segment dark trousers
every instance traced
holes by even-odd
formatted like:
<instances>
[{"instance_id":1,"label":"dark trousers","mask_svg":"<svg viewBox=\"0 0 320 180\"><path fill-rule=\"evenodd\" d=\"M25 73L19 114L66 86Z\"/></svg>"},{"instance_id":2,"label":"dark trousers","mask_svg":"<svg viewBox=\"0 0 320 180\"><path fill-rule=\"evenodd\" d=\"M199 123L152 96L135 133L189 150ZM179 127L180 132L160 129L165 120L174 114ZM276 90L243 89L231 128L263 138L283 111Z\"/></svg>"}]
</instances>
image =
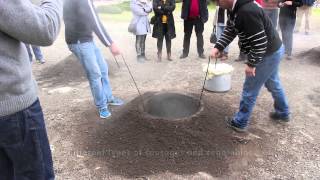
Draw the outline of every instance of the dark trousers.
<instances>
[{"instance_id":1,"label":"dark trousers","mask_svg":"<svg viewBox=\"0 0 320 180\"><path fill-rule=\"evenodd\" d=\"M277 7L276 9L264 9L265 12L271 20L273 24L275 29L277 28L278 18L279 11Z\"/></svg>"},{"instance_id":2,"label":"dark trousers","mask_svg":"<svg viewBox=\"0 0 320 180\"><path fill-rule=\"evenodd\" d=\"M161 53L162 51L163 43L164 38L166 42L166 46L167 52L169 55L171 52L171 40L168 34L168 28L166 24L163 24L163 31L162 36L159 37L157 43L158 53Z\"/></svg>"},{"instance_id":3,"label":"dark trousers","mask_svg":"<svg viewBox=\"0 0 320 180\"><path fill-rule=\"evenodd\" d=\"M136 44L135 44L137 55L138 57L145 56L145 46L146 36L148 35L136 35Z\"/></svg>"},{"instance_id":4,"label":"dark trousers","mask_svg":"<svg viewBox=\"0 0 320 180\"><path fill-rule=\"evenodd\" d=\"M283 43L285 47L285 53L290 56L292 55L293 37L293 33L295 25L296 18L294 17L284 17L280 16L279 19L279 25L281 30L282 38Z\"/></svg>"},{"instance_id":5,"label":"dark trousers","mask_svg":"<svg viewBox=\"0 0 320 180\"><path fill-rule=\"evenodd\" d=\"M38 100L28 108L15 114L4 117L0 117L0 180L54 180L54 173L51 152L47 136L42 110Z\"/></svg>"},{"instance_id":6,"label":"dark trousers","mask_svg":"<svg viewBox=\"0 0 320 180\"><path fill-rule=\"evenodd\" d=\"M184 23L184 33L183 50L183 54L187 55L189 54L190 42L191 34L192 36L193 27L195 27L195 30L197 38L197 46L198 54L200 55L204 53L204 42L203 37L204 27L204 23L199 19L196 19L192 20L185 20Z\"/></svg>"}]
</instances>

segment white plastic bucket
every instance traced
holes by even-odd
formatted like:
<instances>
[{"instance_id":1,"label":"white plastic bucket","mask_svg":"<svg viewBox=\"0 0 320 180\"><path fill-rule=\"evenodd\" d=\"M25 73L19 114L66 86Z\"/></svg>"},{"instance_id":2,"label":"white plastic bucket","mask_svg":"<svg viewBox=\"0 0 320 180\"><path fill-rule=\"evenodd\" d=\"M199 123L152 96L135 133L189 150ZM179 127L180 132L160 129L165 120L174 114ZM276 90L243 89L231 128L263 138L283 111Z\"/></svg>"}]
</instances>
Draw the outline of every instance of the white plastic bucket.
<instances>
[{"instance_id":1,"label":"white plastic bucket","mask_svg":"<svg viewBox=\"0 0 320 180\"><path fill-rule=\"evenodd\" d=\"M227 73L229 74L224 74L215 76L208 80L206 80L205 87L206 90L214 92L226 92L230 90L231 90L231 73Z\"/></svg>"}]
</instances>

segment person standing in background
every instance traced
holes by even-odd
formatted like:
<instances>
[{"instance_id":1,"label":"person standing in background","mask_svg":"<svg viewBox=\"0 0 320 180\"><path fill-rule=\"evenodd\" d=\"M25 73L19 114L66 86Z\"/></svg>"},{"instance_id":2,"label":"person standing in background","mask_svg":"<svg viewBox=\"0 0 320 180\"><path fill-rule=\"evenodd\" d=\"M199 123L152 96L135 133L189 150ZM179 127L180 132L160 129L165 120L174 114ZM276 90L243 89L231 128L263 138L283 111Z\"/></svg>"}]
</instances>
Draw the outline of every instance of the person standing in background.
<instances>
[{"instance_id":1,"label":"person standing in background","mask_svg":"<svg viewBox=\"0 0 320 180\"><path fill-rule=\"evenodd\" d=\"M310 17L312 13L312 6L314 5L315 1L316 0L302 0L303 6L299 7L297 11L297 20L294 32L297 33L299 32L301 26L303 15L305 19L305 34L308 35L310 31Z\"/></svg>"},{"instance_id":2,"label":"person standing in background","mask_svg":"<svg viewBox=\"0 0 320 180\"><path fill-rule=\"evenodd\" d=\"M277 28L278 22L279 11L278 4L278 0L263 0L261 6L262 4L262 7L271 20L275 28Z\"/></svg>"},{"instance_id":3,"label":"person standing in background","mask_svg":"<svg viewBox=\"0 0 320 180\"><path fill-rule=\"evenodd\" d=\"M138 62L143 63L147 60L145 52L145 45L147 34L151 32L151 29L149 21L148 16L152 11L152 3L148 0L131 0L130 6L133 16L133 18L131 24L133 26L132 33L137 36L136 37L136 41L135 46L137 54L137 60Z\"/></svg>"},{"instance_id":4,"label":"person standing in background","mask_svg":"<svg viewBox=\"0 0 320 180\"><path fill-rule=\"evenodd\" d=\"M32 50L33 52L37 62L41 63L42 64L46 63L45 62L45 59L44 61L43 56L41 50L39 46L29 45L30 44L25 44L27 49L30 61L31 63L33 59Z\"/></svg>"},{"instance_id":5,"label":"person standing in background","mask_svg":"<svg viewBox=\"0 0 320 180\"><path fill-rule=\"evenodd\" d=\"M227 25L227 22L229 14L230 14L228 10L222 8L217 5L216 8L216 10L214 18L214 25L216 30L216 34L218 39L220 38L224 30ZM228 56L229 46L223 50L223 52L220 57L222 61L223 60L227 60L228 58Z\"/></svg>"},{"instance_id":6,"label":"person standing in background","mask_svg":"<svg viewBox=\"0 0 320 180\"><path fill-rule=\"evenodd\" d=\"M302 6L302 1L300 0L283 0L279 1L278 5L280 8L279 20L279 24L282 36L282 40L285 47L285 52L287 61L292 59L293 37L293 33L295 25L297 8L298 7Z\"/></svg>"},{"instance_id":7,"label":"person standing in background","mask_svg":"<svg viewBox=\"0 0 320 180\"><path fill-rule=\"evenodd\" d=\"M158 53L157 51L158 61L161 62L162 58L162 51L163 43L164 37L166 42L167 56L167 60L172 61L171 50L171 40L175 38L176 36L175 28L175 24L173 14L174 9L175 11L175 0L154 0L153 3L153 9L155 14L154 19L153 33L152 36L157 39L157 45Z\"/></svg>"},{"instance_id":8,"label":"person standing in background","mask_svg":"<svg viewBox=\"0 0 320 180\"><path fill-rule=\"evenodd\" d=\"M191 34L192 36L193 27L195 27L195 30L197 38L197 49L199 57L199 58L204 59L207 57L204 54L204 41L203 39L204 25L208 20L208 12L207 1L205 0L183 0L182 8L181 17L184 21L184 35L183 48L183 52L179 59L182 59L187 58L189 53Z\"/></svg>"}]
</instances>

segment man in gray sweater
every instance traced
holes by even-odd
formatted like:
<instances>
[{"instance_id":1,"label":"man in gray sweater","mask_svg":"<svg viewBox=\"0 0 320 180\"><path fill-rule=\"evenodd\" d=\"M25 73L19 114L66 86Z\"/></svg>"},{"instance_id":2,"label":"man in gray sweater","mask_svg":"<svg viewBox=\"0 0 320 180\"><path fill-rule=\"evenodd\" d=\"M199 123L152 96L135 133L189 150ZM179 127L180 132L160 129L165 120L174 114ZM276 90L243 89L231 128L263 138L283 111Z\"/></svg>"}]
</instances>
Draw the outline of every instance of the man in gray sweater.
<instances>
[{"instance_id":1,"label":"man in gray sweater","mask_svg":"<svg viewBox=\"0 0 320 180\"><path fill-rule=\"evenodd\" d=\"M33 78L28 54L24 43L42 46L47 46L52 44L59 33L62 5L59 0L43 0L40 6L33 5L30 1L22 0L1 0L0 3L0 100L0 179L10 180L14 179L21 180L19 179L41 180L54 179L54 174L51 153L46 132L42 110L37 95L37 85Z\"/></svg>"}]
</instances>

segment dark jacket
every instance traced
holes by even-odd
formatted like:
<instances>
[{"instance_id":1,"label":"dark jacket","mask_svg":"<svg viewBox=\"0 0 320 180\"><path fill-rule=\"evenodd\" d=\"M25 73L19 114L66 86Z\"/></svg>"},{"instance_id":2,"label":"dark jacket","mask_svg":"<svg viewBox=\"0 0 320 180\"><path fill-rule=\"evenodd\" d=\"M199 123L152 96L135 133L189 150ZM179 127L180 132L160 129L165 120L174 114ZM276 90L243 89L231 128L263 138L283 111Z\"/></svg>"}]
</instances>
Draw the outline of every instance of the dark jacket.
<instances>
[{"instance_id":1,"label":"dark jacket","mask_svg":"<svg viewBox=\"0 0 320 180\"><path fill-rule=\"evenodd\" d=\"M175 9L175 0L166 0L166 2L164 5L162 0L153 0L153 9L155 14L154 19L155 17L153 24L154 22L152 37L157 38L159 38L163 36L163 26L165 26L166 25L168 29L168 34L170 39L176 38L175 25L173 14L172 14ZM163 24L162 21L162 16L165 15L166 15L168 19L166 24ZM158 8L161 7L161 9Z\"/></svg>"},{"instance_id":2,"label":"dark jacket","mask_svg":"<svg viewBox=\"0 0 320 180\"><path fill-rule=\"evenodd\" d=\"M112 39L106 31L99 18L93 5L92 0L65 0L63 8L63 15L65 26L65 37L67 44L73 44L79 42L77 41L84 42L88 42L93 40L93 31L95 33L105 46L110 46L112 43Z\"/></svg>"},{"instance_id":3,"label":"dark jacket","mask_svg":"<svg viewBox=\"0 0 320 180\"><path fill-rule=\"evenodd\" d=\"M248 60L247 64L252 67L254 67L261 63L265 56L271 55L275 52L281 47L282 43L279 36L274 27L270 19L265 13L263 9L253 2L253 0L238 0L234 8L231 13L226 27L221 37L217 42L215 47L221 51L231 43L238 34L239 38L240 51L248 55Z\"/></svg>"},{"instance_id":4,"label":"dark jacket","mask_svg":"<svg viewBox=\"0 0 320 180\"><path fill-rule=\"evenodd\" d=\"M280 11L279 18L287 17L292 18L294 18L295 20L296 16L297 7L299 7L303 5L302 0L292 0L291 1L293 1L293 2L292 6L285 6L280 8ZM286 0L280 0L278 4L278 7L280 2L285 2ZM288 0L289 2L290 0Z\"/></svg>"},{"instance_id":5,"label":"dark jacket","mask_svg":"<svg viewBox=\"0 0 320 180\"><path fill-rule=\"evenodd\" d=\"M207 22L208 20L209 12L208 14L207 0L199 0L199 4L200 18L203 23ZM188 20L189 16L191 0L183 0L182 7L181 18L185 20Z\"/></svg>"}]
</instances>

